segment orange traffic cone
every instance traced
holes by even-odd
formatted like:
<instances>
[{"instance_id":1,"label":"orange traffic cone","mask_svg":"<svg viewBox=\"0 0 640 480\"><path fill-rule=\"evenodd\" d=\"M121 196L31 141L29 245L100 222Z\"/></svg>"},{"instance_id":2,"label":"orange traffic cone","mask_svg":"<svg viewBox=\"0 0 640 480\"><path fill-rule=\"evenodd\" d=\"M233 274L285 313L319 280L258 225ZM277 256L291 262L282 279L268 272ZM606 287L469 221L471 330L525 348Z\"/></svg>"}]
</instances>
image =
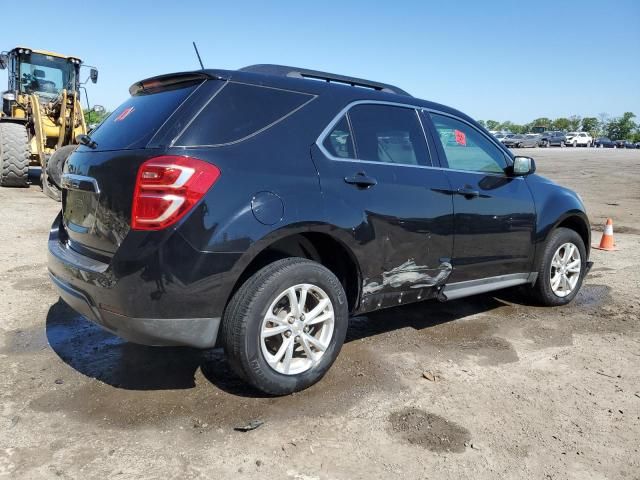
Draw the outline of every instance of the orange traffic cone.
<instances>
[{"instance_id":1,"label":"orange traffic cone","mask_svg":"<svg viewBox=\"0 0 640 480\"><path fill-rule=\"evenodd\" d=\"M599 246L594 245L593 248L600 249L598 250L613 251L617 249L614 247L613 226L612 218L608 218L604 228L603 234Z\"/></svg>"}]
</instances>

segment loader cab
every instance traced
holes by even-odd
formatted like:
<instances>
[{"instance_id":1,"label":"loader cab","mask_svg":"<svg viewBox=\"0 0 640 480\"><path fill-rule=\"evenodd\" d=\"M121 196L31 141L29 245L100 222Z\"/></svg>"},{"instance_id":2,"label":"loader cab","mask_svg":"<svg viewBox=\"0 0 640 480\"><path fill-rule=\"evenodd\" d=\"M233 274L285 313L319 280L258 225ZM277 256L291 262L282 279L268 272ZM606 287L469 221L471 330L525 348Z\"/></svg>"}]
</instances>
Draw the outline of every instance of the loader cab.
<instances>
[{"instance_id":1,"label":"loader cab","mask_svg":"<svg viewBox=\"0 0 640 480\"><path fill-rule=\"evenodd\" d=\"M8 52L1 52L0 57L0 69L8 69L8 88L3 94L2 111L8 116L13 116L17 113L11 108L18 96L35 94L43 101L54 101L61 93L64 88L68 93L77 92L82 88L81 73L82 62L79 58L42 50L35 50L24 47L17 47ZM98 73L97 69L91 67L89 78L93 83L97 82Z\"/></svg>"},{"instance_id":2,"label":"loader cab","mask_svg":"<svg viewBox=\"0 0 640 480\"><path fill-rule=\"evenodd\" d=\"M7 66L9 70L9 90L24 94L30 94L34 93L41 97L55 98L65 89L69 91L77 91L79 87L79 74L82 61L76 58L44 51L36 51L26 48L17 47L9 52L7 56Z\"/></svg>"}]
</instances>

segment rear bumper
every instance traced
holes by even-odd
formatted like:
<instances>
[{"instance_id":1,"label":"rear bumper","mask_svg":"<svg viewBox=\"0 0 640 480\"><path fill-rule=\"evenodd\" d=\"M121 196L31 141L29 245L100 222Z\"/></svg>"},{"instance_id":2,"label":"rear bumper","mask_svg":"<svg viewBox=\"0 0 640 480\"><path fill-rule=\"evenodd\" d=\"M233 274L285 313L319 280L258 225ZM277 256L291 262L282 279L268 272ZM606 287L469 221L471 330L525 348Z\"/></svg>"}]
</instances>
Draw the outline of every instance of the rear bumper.
<instances>
[{"instance_id":1,"label":"rear bumper","mask_svg":"<svg viewBox=\"0 0 640 480\"><path fill-rule=\"evenodd\" d=\"M122 315L99 308L93 299L80 290L49 272L50 277L60 296L70 307L88 319L112 333L126 340L136 343L154 346L189 346L199 348L208 348L215 346L221 317L209 318L181 318L177 319L155 318L135 318Z\"/></svg>"},{"instance_id":2,"label":"rear bumper","mask_svg":"<svg viewBox=\"0 0 640 480\"><path fill-rule=\"evenodd\" d=\"M51 230L48 245L48 268L52 282L62 299L80 314L109 331L131 342L156 346L189 346L199 348L215 347L221 317L228 298L238 275L234 269L240 254L204 252L196 250L177 232L170 233L164 240L154 243L138 239L131 235L124 240L119 251L107 264L73 250L65 239L65 235L59 215ZM145 247L136 249L136 241Z\"/></svg>"}]
</instances>

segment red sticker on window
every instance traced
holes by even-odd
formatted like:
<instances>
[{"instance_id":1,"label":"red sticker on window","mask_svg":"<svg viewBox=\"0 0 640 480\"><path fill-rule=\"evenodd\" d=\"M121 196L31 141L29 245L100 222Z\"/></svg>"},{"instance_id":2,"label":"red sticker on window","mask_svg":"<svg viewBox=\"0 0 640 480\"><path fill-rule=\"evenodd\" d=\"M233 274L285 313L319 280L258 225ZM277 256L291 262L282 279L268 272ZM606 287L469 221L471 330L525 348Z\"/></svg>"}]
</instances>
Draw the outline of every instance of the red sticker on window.
<instances>
[{"instance_id":1,"label":"red sticker on window","mask_svg":"<svg viewBox=\"0 0 640 480\"><path fill-rule=\"evenodd\" d=\"M130 114L134 111L134 107L128 107L119 114L114 120L114 122L118 122L123 120Z\"/></svg>"},{"instance_id":2,"label":"red sticker on window","mask_svg":"<svg viewBox=\"0 0 640 480\"><path fill-rule=\"evenodd\" d=\"M455 140L457 144L464 146L466 146L466 137L465 133L456 129L454 132L455 134Z\"/></svg>"}]
</instances>

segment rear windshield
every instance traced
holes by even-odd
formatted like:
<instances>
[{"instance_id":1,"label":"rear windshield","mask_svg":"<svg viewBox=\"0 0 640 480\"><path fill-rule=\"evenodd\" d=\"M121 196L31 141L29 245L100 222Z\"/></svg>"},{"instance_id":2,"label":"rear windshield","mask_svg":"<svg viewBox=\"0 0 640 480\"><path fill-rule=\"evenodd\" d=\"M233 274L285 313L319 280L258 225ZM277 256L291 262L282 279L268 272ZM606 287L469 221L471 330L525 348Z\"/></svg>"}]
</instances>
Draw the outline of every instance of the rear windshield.
<instances>
[{"instance_id":1,"label":"rear windshield","mask_svg":"<svg viewBox=\"0 0 640 480\"><path fill-rule=\"evenodd\" d=\"M182 103L197 86L191 83L185 86L168 89L153 93L140 93L131 97L121 105L91 133L91 139L97 143L97 150L111 150L143 148L169 117Z\"/></svg>"},{"instance_id":2,"label":"rear windshield","mask_svg":"<svg viewBox=\"0 0 640 480\"><path fill-rule=\"evenodd\" d=\"M174 144L178 146L216 146L234 143L267 129L314 98L313 95L281 89L239 83L229 82L217 93Z\"/></svg>"}]
</instances>

